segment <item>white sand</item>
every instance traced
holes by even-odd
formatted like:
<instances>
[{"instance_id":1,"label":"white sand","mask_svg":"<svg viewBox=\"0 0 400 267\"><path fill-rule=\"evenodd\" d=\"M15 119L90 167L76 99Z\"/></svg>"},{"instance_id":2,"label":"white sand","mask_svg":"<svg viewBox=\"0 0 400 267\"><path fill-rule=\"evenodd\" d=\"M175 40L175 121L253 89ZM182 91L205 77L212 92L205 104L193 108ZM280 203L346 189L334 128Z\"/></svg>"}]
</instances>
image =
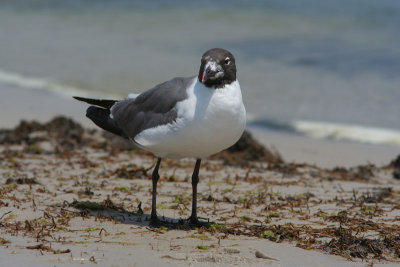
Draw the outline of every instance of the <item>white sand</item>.
<instances>
[{"instance_id":1,"label":"white sand","mask_svg":"<svg viewBox=\"0 0 400 267\"><path fill-rule=\"evenodd\" d=\"M366 266L366 264L361 262L349 262L340 257L328 255L319 252L306 250L294 247L288 244L278 244L270 241L262 240L229 240L225 241L221 241L221 246L225 248L232 248L232 245L241 244L233 248L240 253L196 252L180 253L157 251L152 250L143 244L135 246L109 245L79 246L70 254L52 255L45 252L43 256L38 250L14 249L0 248L0 262L1 266L11 266L20 267L27 266L31 267L54 266L109 266L113 267L136 266L164 266L168 267L181 266L196 266L200 267L217 266L268 266L275 267L279 266L318 267L335 267L339 266L348 267ZM254 255L256 250L275 258L279 260L256 259ZM375 263L374 266L399 266L394 263L380 264ZM95 264L88 259L94 255ZM169 243L168 239L160 242ZM193 258L189 262L186 258Z\"/></svg>"},{"instance_id":2,"label":"white sand","mask_svg":"<svg viewBox=\"0 0 400 267\"><path fill-rule=\"evenodd\" d=\"M159 230L147 227L151 203L151 179L135 177L127 179L114 174L114 170L130 164L148 167L155 161L153 157L136 155L129 152L122 152L114 155L86 148L68 159L44 154L35 155L27 154L21 159L6 158L0 170L2 185L7 178L27 177L36 179L40 184L3 186L8 189L0 199L9 204L0 208L0 217L10 211L1 221L7 225L0 228L0 237L12 242L0 247L0 266L77 266L83 264L92 264L91 258L100 266L232 266L236 265L251 266L366 266L363 262L351 262L339 257L295 247L296 243L285 240L281 244L257 237L237 236L196 230ZM397 197L400 187L400 181L393 179L388 170L377 170L372 178L359 181L327 179L333 175L312 167L299 168L299 173L284 175L280 172L268 170L265 165L249 169L223 166L215 162L204 161L199 186L199 216L229 225L240 222L242 217L250 219L241 225L284 225L289 222L298 227L305 226L317 229L324 227L338 227L338 222L324 220L324 216L333 216L344 210L357 217L360 212L359 206L353 206L352 199L355 191L358 198L389 187L393 193L387 200ZM160 170L161 178L158 185L158 215L173 219L186 218L190 215L191 184L185 180L192 170L193 160L173 161L164 160ZM109 197L117 205L129 211L136 211L140 200L145 215L141 218L126 212L98 212L106 217L95 218L96 212L88 216L76 215L80 211L69 206L62 207L65 200L70 203L75 199L100 203ZM397 223L394 219L400 215L395 202L391 204L382 203L378 204L384 213L369 216L368 221L389 226ZM289 195L294 200L294 208L284 201L274 213L278 215L271 217L270 211L265 210L266 205L273 205ZM59 254L25 248L43 243L55 250L71 249L71 253ZM248 209L239 199L257 199L258 192L266 193L260 202L254 201ZM76 214L67 223L60 221L63 208L70 214ZM296 207L296 199L304 199L305 194L313 195L308 205L303 201ZM277 260L260 259L256 257L257 251ZM231 201L205 201L208 195L220 200L228 197ZM20 222L20 229L16 236L13 224ZM32 223L33 230L26 230L26 219ZM81 194L87 187L91 188L92 195ZM378 233L368 232L369 238L377 237ZM37 241L41 227L46 227L44 232ZM55 218L56 228L52 227L51 217ZM209 248L204 250L198 248L199 244ZM319 211L324 211L326 215L318 216ZM341 205L335 199L345 200ZM16 162L22 167L14 167ZM90 161L88 166L84 159ZM100 233L103 227L106 232ZM368 206L375 207L375 203ZM177 200L178 195L182 201Z\"/></svg>"}]
</instances>

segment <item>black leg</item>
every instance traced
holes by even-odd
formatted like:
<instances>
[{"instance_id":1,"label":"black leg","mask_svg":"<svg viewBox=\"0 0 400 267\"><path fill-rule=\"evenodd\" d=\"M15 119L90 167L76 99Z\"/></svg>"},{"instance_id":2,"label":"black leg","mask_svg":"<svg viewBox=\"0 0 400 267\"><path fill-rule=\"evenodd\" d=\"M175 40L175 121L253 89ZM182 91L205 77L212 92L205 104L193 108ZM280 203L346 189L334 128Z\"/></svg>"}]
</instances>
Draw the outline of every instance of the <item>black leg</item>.
<instances>
[{"instance_id":1,"label":"black leg","mask_svg":"<svg viewBox=\"0 0 400 267\"><path fill-rule=\"evenodd\" d=\"M159 175L158 170L161 162L161 158L158 158L157 162L152 174L152 203L151 218L151 222L153 223L157 223L158 221L156 209L156 202L157 188L157 184L159 177Z\"/></svg>"},{"instance_id":2,"label":"black leg","mask_svg":"<svg viewBox=\"0 0 400 267\"><path fill-rule=\"evenodd\" d=\"M192 176L192 213L189 219L190 223L193 224L200 224L197 215L197 185L199 181L199 173L201 161L201 159L197 159L194 170Z\"/></svg>"}]
</instances>

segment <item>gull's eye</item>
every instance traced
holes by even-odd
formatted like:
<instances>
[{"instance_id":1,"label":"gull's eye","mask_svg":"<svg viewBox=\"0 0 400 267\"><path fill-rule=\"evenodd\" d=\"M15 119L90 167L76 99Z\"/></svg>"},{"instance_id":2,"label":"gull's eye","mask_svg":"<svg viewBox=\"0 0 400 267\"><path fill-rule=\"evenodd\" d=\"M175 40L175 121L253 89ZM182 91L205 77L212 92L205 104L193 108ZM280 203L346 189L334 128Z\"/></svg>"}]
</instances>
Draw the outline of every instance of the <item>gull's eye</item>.
<instances>
[{"instance_id":1,"label":"gull's eye","mask_svg":"<svg viewBox=\"0 0 400 267\"><path fill-rule=\"evenodd\" d=\"M229 65L230 63L230 59L231 58L227 57L224 62L225 62L226 65Z\"/></svg>"}]
</instances>

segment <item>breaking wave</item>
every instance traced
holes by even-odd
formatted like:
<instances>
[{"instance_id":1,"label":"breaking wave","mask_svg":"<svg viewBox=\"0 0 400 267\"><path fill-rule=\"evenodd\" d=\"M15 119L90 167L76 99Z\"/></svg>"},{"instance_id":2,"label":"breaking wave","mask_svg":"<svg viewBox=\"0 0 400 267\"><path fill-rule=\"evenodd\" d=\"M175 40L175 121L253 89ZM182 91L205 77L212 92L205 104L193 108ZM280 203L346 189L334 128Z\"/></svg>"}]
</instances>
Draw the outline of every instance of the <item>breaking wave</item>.
<instances>
[{"instance_id":1,"label":"breaking wave","mask_svg":"<svg viewBox=\"0 0 400 267\"><path fill-rule=\"evenodd\" d=\"M354 141L363 143L387 145L396 146L400 146L400 131L398 130L374 127L370 127L357 125L347 124L299 120L285 121L263 120L249 117L248 123L253 125L266 127L266 128L285 131L299 134L311 137L312 138L336 140Z\"/></svg>"},{"instance_id":2,"label":"breaking wave","mask_svg":"<svg viewBox=\"0 0 400 267\"><path fill-rule=\"evenodd\" d=\"M112 98L121 97L119 96L103 93L95 92L91 92L87 90L54 82L41 78L27 76L16 73L0 70L0 83L18 87L31 90L39 90L46 91L59 94L59 95L69 97L76 95L87 97L93 97L95 94L97 97Z\"/></svg>"}]
</instances>

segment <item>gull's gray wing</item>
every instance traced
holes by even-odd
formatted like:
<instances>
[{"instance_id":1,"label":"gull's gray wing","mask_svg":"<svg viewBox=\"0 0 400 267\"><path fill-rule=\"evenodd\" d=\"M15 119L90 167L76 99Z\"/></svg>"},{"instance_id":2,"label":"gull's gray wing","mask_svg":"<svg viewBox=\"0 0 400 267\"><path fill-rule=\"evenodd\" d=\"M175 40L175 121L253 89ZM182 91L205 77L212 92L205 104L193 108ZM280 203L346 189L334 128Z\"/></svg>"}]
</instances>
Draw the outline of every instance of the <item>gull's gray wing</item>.
<instances>
[{"instance_id":1,"label":"gull's gray wing","mask_svg":"<svg viewBox=\"0 0 400 267\"><path fill-rule=\"evenodd\" d=\"M176 103L184 100L188 97L187 92L187 87L191 85L194 81L195 77L191 77L185 78L179 77L158 85L155 87L144 92L135 98L133 99L125 99L114 104L111 109L111 113L114 120L117 124L127 136L133 139L137 134L144 130L162 125L168 124L176 120L177 116L177 112L175 108Z\"/></svg>"}]
</instances>

